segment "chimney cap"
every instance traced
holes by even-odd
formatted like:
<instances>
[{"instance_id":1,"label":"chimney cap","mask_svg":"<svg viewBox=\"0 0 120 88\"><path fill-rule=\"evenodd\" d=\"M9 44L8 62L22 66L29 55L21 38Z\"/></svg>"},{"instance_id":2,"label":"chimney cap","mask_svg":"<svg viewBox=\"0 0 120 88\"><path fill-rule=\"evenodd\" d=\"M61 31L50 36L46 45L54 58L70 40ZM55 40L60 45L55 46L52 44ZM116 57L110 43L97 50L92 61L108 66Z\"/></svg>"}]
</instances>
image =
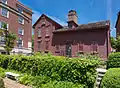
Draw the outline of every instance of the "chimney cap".
<instances>
[{"instance_id":1,"label":"chimney cap","mask_svg":"<svg viewBox=\"0 0 120 88\"><path fill-rule=\"evenodd\" d=\"M69 13L73 12L77 13L76 12L75 10L70 10Z\"/></svg>"}]
</instances>

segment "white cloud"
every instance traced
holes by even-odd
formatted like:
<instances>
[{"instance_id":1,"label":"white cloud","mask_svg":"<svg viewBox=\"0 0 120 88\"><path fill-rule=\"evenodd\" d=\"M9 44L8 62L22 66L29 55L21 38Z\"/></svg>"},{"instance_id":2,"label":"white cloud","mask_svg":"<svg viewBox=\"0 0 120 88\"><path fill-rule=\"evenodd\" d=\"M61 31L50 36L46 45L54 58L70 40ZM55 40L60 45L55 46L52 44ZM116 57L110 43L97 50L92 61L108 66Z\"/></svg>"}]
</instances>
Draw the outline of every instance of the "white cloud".
<instances>
[{"instance_id":1,"label":"white cloud","mask_svg":"<svg viewBox=\"0 0 120 88\"><path fill-rule=\"evenodd\" d=\"M40 12L33 10L32 23L33 25L35 23L42 14ZM46 14L46 15L56 22L62 25L62 26L66 26L68 24L66 22L61 20L56 17L52 16Z\"/></svg>"}]
</instances>

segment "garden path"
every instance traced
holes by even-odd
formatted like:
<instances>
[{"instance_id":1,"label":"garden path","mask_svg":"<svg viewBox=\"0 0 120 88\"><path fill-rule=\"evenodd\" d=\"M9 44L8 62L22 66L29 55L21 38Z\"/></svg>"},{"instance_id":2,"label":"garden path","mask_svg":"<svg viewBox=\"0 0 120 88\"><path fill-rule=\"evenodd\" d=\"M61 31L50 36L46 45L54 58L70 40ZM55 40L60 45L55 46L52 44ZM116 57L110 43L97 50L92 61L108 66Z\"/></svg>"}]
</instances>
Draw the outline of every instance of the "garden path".
<instances>
[{"instance_id":1,"label":"garden path","mask_svg":"<svg viewBox=\"0 0 120 88\"><path fill-rule=\"evenodd\" d=\"M29 87L21 84L17 82L7 78L2 79L4 80L5 88L31 88L33 87Z\"/></svg>"}]
</instances>

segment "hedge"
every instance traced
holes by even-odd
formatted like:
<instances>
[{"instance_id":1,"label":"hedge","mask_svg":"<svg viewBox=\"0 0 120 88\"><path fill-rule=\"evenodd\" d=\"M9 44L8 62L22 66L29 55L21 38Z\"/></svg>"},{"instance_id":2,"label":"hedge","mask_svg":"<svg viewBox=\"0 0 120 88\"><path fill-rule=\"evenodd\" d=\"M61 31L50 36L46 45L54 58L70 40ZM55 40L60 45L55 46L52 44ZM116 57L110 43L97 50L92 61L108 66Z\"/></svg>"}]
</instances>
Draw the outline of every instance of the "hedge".
<instances>
[{"instance_id":1,"label":"hedge","mask_svg":"<svg viewBox=\"0 0 120 88\"><path fill-rule=\"evenodd\" d=\"M94 84L96 76L96 70L95 70L98 65L99 65L99 61L97 60L93 60L76 58L69 59L64 57L60 57L49 55L42 55L24 56L20 56L18 55L14 56L12 55L8 56L0 55L0 66L3 68L13 70L19 71L25 73L27 73L33 76L45 76L49 77L53 80L62 81L67 81L75 83L83 84L87 86L89 86L89 88L92 88Z\"/></svg>"},{"instance_id":2,"label":"hedge","mask_svg":"<svg viewBox=\"0 0 120 88\"><path fill-rule=\"evenodd\" d=\"M101 88L120 88L120 68L112 68L108 70L104 76L101 83Z\"/></svg>"},{"instance_id":3,"label":"hedge","mask_svg":"<svg viewBox=\"0 0 120 88\"><path fill-rule=\"evenodd\" d=\"M80 85L72 83L72 82L61 81L57 82L59 81L52 81L54 82L50 82L41 86L42 87L36 87L39 88L87 88L83 85Z\"/></svg>"},{"instance_id":4,"label":"hedge","mask_svg":"<svg viewBox=\"0 0 120 88\"><path fill-rule=\"evenodd\" d=\"M5 88L4 85L3 79L0 77L0 88Z\"/></svg>"},{"instance_id":5,"label":"hedge","mask_svg":"<svg viewBox=\"0 0 120 88\"><path fill-rule=\"evenodd\" d=\"M120 66L120 52L115 52L117 53L111 53L108 58L107 65L107 69L112 68L119 68Z\"/></svg>"}]
</instances>

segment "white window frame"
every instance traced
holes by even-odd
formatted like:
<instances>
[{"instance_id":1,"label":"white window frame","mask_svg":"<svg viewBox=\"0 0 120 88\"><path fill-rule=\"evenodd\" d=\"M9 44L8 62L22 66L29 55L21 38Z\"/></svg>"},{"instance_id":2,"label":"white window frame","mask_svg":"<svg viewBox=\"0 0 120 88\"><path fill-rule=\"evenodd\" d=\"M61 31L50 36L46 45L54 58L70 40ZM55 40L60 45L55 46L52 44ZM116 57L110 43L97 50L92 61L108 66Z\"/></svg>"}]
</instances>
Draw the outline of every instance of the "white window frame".
<instances>
[{"instance_id":1,"label":"white window frame","mask_svg":"<svg viewBox=\"0 0 120 88\"><path fill-rule=\"evenodd\" d=\"M20 7L17 8L19 13L23 13L23 9Z\"/></svg>"},{"instance_id":2,"label":"white window frame","mask_svg":"<svg viewBox=\"0 0 120 88\"><path fill-rule=\"evenodd\" d=\"M5 22L1 21L0 22L0 28L4 30L8 30L9 28L9 24ZM3 28L3 26L1 25L6 24L7 25L7 29Z\"/></svg>"},{"instance_id":3,"label":"white window frame","mask_svg":"<svg viewBox=\"0 0 120 88\"><path fill-rule=\"evenodd\" d=\"M17 45L19 46L17 47L23 47L23 41L22 38L19 38L17 42L19 44L19 40L21 40L22 41L22 45L21 46Z\"/></svg>"},{"instance_id":4,"label":"white window frame","mask_svg":"<svg viewBox=\"0 0 120 88\"><path fill-rule=\"evenodd\" d=\"M22 16L18 16L18 21L20 24L24 24L24 18ZM22 23L20 20L22 17Z\"/></svg>"},{"instance_id":5,"label":"white window frame","mask_svg":"<svg viewBox=\"0 0 120 88\"><path fill-rule=\"evenodd\" d=\"M4 17L9 18L9 10L5 8L1 8L1 15ZM3 10L4 12L7 11L6 14L8 15L3 14Z\"/></svg>"},{"instance_id":6,"label":"white window frame","mask_svg":"<svg viewBox=\"0 0 120 88\"><path fill-rule=\"evenodd\" d=\"M38 37L41 37L41 30L42 29L38 28Z\"/></svg>"},{"instance_id":7,"label":"white window frame","mask_svg":"<svg viewBox=\"0 0 120 88\"><path fill-rule=\"evenodd\" d=\"M7 4L7 0L5 1L6 0L1 0L2 3Z\"/></svg>"},{"instance_id":8,"label":"white window frame","mask_svg":"<svg viewBox=\"0 0 120 88\"><path fill-rule=\"evenodd\" d=\"M20 28L18 28L18 34L23 35L24 35L24 29ZM22 31L22 33L19 32Z\"/></svg>"}]
</instances>

